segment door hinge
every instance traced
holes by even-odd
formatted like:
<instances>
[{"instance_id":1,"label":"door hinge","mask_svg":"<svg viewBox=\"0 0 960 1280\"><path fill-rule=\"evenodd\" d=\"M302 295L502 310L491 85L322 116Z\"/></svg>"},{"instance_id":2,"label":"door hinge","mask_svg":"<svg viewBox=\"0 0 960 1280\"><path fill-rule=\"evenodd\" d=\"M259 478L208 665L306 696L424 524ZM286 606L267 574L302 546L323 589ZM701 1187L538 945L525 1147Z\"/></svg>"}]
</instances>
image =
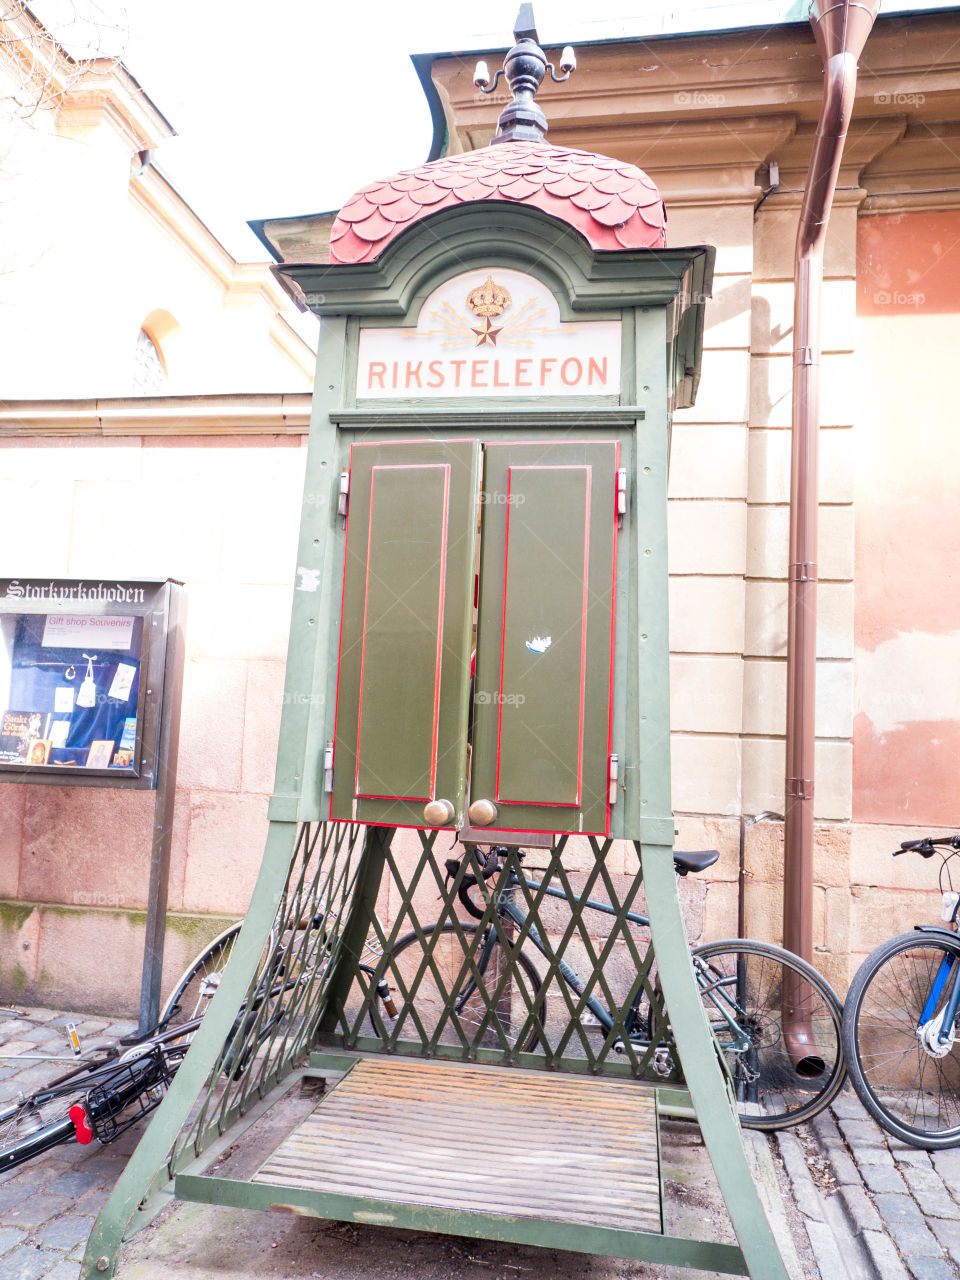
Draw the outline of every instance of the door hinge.
<instances>
[{"instance_id":1,"label":"door hinge","mask_svg":"<svg viewBox=\"0 0 960 1280\"><path fill-rule=\"evenodd\" d=\"M617 473L616 498L616 508L618 527L622 527L623 519L627 509L627 472L625 468L618 468Z\"/></svg>"},{"instance_id":2,"label":"door hinge","mask_svg":"<svg viewBox=\"0 0 960 1280\"><path fill-rule=\"evenodd\" d=\"M343 528L346 524L349 501L350 479L350 474L348 470L343 470L340 476L338 500L338 513L341 518Z\"/></svg>"},{"instance_id":3,"label":"door hinge","mask_svg":"<svg viewBox=\"0 0 960 1280\"><path fill-rule=\"evenodd\" d=\"M609 761L608 779L609 785L608 802L611 806L617 802L619 778L619 758L618 754L610 754Z\"/></svg>"},{"instance_id":4,"label":"door hinge","mask_svg":"<svg viewBox=\"0 0 960 1280\"><path fill-rule=\"evenodd\" d=\"M331 792L333 785L334 763L334 745L333 741L328 741L325 746L324 755L324 791Z\"/></svg>"}]
</instances>

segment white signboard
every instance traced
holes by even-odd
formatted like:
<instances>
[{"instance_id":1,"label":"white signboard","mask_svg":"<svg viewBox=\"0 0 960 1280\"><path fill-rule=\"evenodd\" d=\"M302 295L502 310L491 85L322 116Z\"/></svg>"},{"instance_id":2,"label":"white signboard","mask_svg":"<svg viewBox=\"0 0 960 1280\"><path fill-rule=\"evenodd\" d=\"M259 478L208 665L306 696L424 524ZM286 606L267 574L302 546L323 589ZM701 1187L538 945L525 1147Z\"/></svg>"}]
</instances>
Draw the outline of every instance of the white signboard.
<instances>
[{"instance_id":1,"label":"white signboard","mask_svg":"<svg viewBox=\"0 0 960 1280\"><path fill-rule=\"evenodd\" d=\"M42 647L89 648L92 653L98 650L129 650L133 634L134 618L129 616L91 615L51 615L46 616L42 641Z\"/></svg>"},{"instance_id":2,"label":"white signboard","mask_svg":"<svg viewBox=\"0 0 960 1280\"><path fill-rule=\"evenodd\" d=\"M533 277L510 269L492 268L466 272L447 281L425 299L416 328L362 328L360 334L356 395L358 399L463 398L552 396L619 396L620 386L621 321L562 321L554 294Z\"/></svg>"}]
</instances>

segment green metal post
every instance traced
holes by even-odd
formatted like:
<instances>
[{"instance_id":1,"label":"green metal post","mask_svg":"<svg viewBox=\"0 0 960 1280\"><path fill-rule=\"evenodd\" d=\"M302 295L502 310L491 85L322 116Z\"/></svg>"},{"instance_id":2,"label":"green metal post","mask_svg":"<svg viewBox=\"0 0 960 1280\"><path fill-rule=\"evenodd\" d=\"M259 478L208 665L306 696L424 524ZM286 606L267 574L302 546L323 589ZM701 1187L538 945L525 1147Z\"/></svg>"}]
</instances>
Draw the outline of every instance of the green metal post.
<instances>
[{"instance_id":1,"label":"green metal post","mask_svg":"<svg viewBox=\"0 0 960 1280\"><path fill-rule=\"evenodd\" d=\"M81 1272L81 1280L95 1280L115 1274L116 1256L128 1225L152 1187L159 1170L164 1170L171 1148L205 1082L217 1062L268 940L286 881L297 831L296 824L270 823L265 853L251 905L220 985L161 1106L122 1173L89 1238Z\"/></svg>"},{"instance_id":2,"label":"green metal post","mask_svg":"<svg viewBox=\"0 0 960 1280\"><path fill-rule=\"evenodd\" d=\"M665 1003L688 1090L696 1110L698 1122L752 1280L790 1280L748 1168L740 1130L732 1106L730 1094L698 992L678 899L676 878L670 847L636 846L641 855L652 939Z\"/></svg>"}]
</instances>

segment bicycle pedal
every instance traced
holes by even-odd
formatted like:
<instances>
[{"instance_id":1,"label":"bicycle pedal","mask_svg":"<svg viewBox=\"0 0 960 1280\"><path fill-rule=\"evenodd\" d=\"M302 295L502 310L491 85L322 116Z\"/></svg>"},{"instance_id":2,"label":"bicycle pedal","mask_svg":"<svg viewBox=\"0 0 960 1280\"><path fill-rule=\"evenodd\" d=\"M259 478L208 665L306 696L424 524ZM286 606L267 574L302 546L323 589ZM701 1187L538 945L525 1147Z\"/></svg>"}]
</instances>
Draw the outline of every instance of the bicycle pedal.
<instances>
[{"instance_id":1,"label":"bicycle pedal","mask_svg":"<svg viewBox=\"0 0 960 1280\"><path fill-rule=\"evenodd\" d=\"M672 1055L668 1049L657 1049L654 1053L651 1064L653 1070L658 1076L665 1077L671 1075L674 1069L674 1061Z\"/></svg>"}]
</instances>

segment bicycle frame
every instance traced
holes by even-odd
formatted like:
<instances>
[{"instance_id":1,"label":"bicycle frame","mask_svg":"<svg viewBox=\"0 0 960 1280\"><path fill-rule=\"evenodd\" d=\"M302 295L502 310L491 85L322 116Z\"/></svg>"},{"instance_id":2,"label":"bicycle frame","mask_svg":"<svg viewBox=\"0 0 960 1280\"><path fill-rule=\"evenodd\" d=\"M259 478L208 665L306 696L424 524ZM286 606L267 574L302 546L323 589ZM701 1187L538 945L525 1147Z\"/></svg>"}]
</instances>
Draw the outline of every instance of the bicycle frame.
<instances>
[{"instance_id":1,"label":"bicycle frame","mask_svg":"<svg viewBox=\"0 0 960 1280\"><path fill-rule=\"evenodd\" d=\"M939 1018L939 1027L935 1038L940 1046L948 1046L951 1042L953 1031L960 1007L960 965L955 965L958 955L950 952L942 960L921 1014L917 1027L917 1039L922 1039L925 1027L934 1016L934 1011L953 970L953 984L945 1006ZM958 945L958 935L952 931L933 926L916 926L916 931L926 935L949 939L954 945Z\"/></svg>"},{"instance_id":2,"label":"bicycle frame","mask_svg":"<svg viewBox=\"0 0 960 1280\"><path fill-rule=\"evenodd\" d=\"M723 987L731 982L729 978L712 979L694 956L695 976L701 992L710 997L712 1004L727 1025L734 1038L733 1051L744 1054L752 1048L752 1041L738 1023L739 1003ZM527 913L511 899L510 893L522 884L534 892L569 901L567 893L544 882L524 876L522 880L514 868L510 868L503 883L497 886L496 908L499 914L510 919L521 930L529 923ZM578 973L561 957L553 957L535 925L529 924L527 934L531 942L550 964L556 962L557 972L578 995L583 995L584 984ZM584 1004L608 1035L614 1028L615 1021L604 1005L595 996L587 995ZM496 931L488 925L477 961L480 972L484 972L496 942ZM639 1041L636 1032L637 1013L642 993L642 987L634 996L624 1028L632 1040ZM617 915L616 909L607 903L587 897L574 899L576 907L591 909L607 915ZM649 918L641 913L625 912L625 920L629 923L649 928ZM960 981L956 985L956 995L960 1001Z\"/></svg>"}]
</instances>

